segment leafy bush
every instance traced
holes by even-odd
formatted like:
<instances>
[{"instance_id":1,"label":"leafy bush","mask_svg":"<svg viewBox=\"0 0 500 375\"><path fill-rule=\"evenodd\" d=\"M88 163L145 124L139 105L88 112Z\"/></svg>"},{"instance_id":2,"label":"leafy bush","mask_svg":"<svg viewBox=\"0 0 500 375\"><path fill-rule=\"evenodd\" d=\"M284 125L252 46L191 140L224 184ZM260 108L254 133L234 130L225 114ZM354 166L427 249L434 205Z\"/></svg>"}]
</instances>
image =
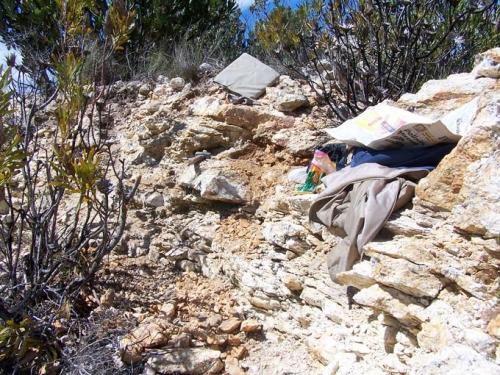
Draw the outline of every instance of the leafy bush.
<instances>
[{"instance_id":1,"label":"leafy bush","mask_svg":"<svg viewBox=\"0 0 500 375\"><path fill-rule=\"evenodd\" d=\"M9 47L14 48L21 54L23 61L23 69L27 72L37 76L37 85L44 85L43 89L48 93L53 87L53 79L54 71L52 61L65 53L60 43L66 32L60 21L63 16L62 8L73 4L78 5L79 1L72 1L50 0L45 1L35 0L0 0L0 39ZM104 19L108 10L108 2L104 0L86 1L86 8L81 10L80 17L85 17L85 24L87 37L99 38L103 31ZM115 2L120 4L120 0Z\"/></svg>"},{"instance_id":2,"label":"leafy bush","mask_svg":"<svg viewBox=\"0 0 500 375\"><path fill-rule=\"evenodd\" d=\"M0 186L3 215L0 221L0 345L3 349L0 359L0 366L13 372L35 372L45 360L53 360L57 352L49 349L56 343L56 322L63 318L67 320L79 313L73 302L80 300L83 288L90 283L101 267L104 257L109 254L120 240L126 224L128 205L137 188L138 180L132 188L126 184L124 163L115 159L110 145L100 131L103 126L101 119L106 107L106 89L86 82L82 77L86 46L89 40L85 14L87 0L58 1L61 27L65 34L58 42L53 65L56 91L48 98L41 94L41 87L35 84L45 69L27 71L22 65L16 65L18 73L14 78L7 69L0 81ZM124 7L118 5L109 7L106 27L111 31L105 43L108 47L104 58L122 49L131 30L133 16ZM38 116L51 104L56 123L39 121ZM97 72L103 61L92 69Z\"/></svg>"},{"instance_id":3,"label":"leafy bush","mask_svg":"<svg viewBox=\"0 0 500 375\"><path fill-rule=\"evenodd\" d=\"M246 48L245 32L244 27L239 18L239 11L235 11L230 16L199 34L189 28L181 35L177 35L173 38L165 38L152 43L144 43L134 46L128 46L123 58L126 64L121 64L129 69L126 75L122 75L118 78L124 80L131 77L135 79L146 78L154 78L160 74L171 78L178 76L182 77L189 81L199 80L198 69L202 63L208 63L217 68L221 68L241 54ZM120 63L113 69L115 73L120 70Z\"/></svg>"},{"instance_id":4,"label":"leafy bush","mask_svg":"<svg viewBox=\"0 0 500 375\"><path fill-rule=\"evenodd\" d=\"M243 29L239 29L238 33L231 31L228 36L228 31L221 28L208 33L202 36L192 39L185 37L176 42L171 50L167 47L154 49L151 53L146 54L143 68L138 70L137 75L153 78L161 74L170 77L175 77L179 76L189 81L197 81L200 77L199 73L199 68L202 63L209 63L215 69L221 69L240 54L244 50L243 33Z\"/></svg>"},{"instance_id":5,"label":"leafy bush","mask_svg":"<svg viewBox=\"0 0 500 375\"><path fill-rule=\"evenodd\" d=\"M118 30L109 29L109 19L113 14L108 10L120 8L127 10L134 15L132 23L133 27L121 49L102 60L105 64L97 78L107 82L113 79L128 79L136 75L147 73L149 68L156 65L147 64L147 59L151 53L156 54L157 59L164 55L172 58L176 45L183 45L183 39L193 42L209 34L222 31L226 34L235 33L229 37L234 40L242 35L239 19L239 10L234 0L199 0L195 1L175 0L135 0L131 1L117 0L89 0L79 16L83 17L86 29L86 38L93 42L86 46L88 52L99 60L104 51L109 51L107 42ZM0 0L0 37L7 46L17 49L22 55L25 69L33 73L37 71L44 83L49 87L53 83L51 79L55 72L51 58L64 54L58 43L64 36L66 31L60 24L61 14L60 0L41 1L37 0ZM237 44L227 45L226 53L239 48ZM75 0L62 3L71 4ZM237 28L232 27L237 24Z\"/></svg>"},{"instance_id":6,"label":"leafy bush","mask_svg":"<svg viewBox=\"0 0 500 375\"><path fill-rule=\"evenodd\" d=\"M498 15L498 6L496 1L459 0L455 1L405 0L305 0L302 5L295 9L280 4L256 24L255 39L264 52L277 59L290 74L305 79L330 107L338 119L344 120L387 98L396 98L405 92L413 92L425 81L470 68L476 53L494 46L498 39L497 19ZM261 0L261 8L265 6Z\"/></svg>"},{"instance_id":7,"label":"leafy bush","mask_svg":"<svg viewBox=\"0 0 500 375\"><path fill-rule=\"evenodd\" d=\"M132 2L132 8L137 12L136 25L130 41L133 46L142 45L146 43L155 43L159 44L168 40L174 41L185 36L189 39L198 37L215 28L217 28L231 18L238 10L235 0L199 0L195 1L175 0L166 1L160 0L136 0Z\"/></svg>"},{"instance_id":8,"label":"leafy bush","mask_svg":"<svg viewBox=\"0 0 500 375\"><path fill-rule=\"evenodd\" d=\"M0 324L0 364L5 368L16 369L23 373L29 373L31 369L35 367L40 368L44 366L47 368L54 363L58 356L58 351L56 347L52 345L48 345L45 339L40 333L36 332L35 324L30 319L24 319L18 323L12 320L8 320Z\"/></svg>"}]
</instances>

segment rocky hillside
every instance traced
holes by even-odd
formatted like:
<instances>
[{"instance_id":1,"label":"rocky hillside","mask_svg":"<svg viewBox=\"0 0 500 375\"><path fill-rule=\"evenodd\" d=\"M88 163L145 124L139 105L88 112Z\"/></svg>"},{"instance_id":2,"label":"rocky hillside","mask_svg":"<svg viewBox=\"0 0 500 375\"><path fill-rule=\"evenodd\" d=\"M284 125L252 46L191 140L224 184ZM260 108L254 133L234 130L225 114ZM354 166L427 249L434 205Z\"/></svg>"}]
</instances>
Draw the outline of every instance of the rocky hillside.
<instances>
[{"instance_id":1,"label":"rocky hillside","mask_svg":"<svg viewBox=\"0 0 500 375\"><path fill-rule=\"evenodd\" d=\"M485 58L500 63L500 50L495 49L478 58L478 67L473 71L426 83L417 94L405 94L396 105L435 118L479 96L481 105L471 131L426 179L421 180L412 204L391 217L382 233L365 248L366 257L351 270L338 276L343 285L334 284L329 277L324 256L339 239L319 225L309 223L307 213L314 194L296 194L297 185L286 178L290 169L307 164L315 148L330 140L321 129L327 126L327 115L307 88L285 76L253 106L228 103L225 92L209 80L193 87L179 78L169 80L161 76L157 82L118 82L111 87L106 129L100 135L115 144L115 150L130 166L129 177L143 176L141 186L129 218L129 227L120 247L110 258L99 278L98 295L88 297L97 306L90 316L99 323L99 336L116 335L120 346L116 361L149 374L379 374L499 374L500 309L498 305L500 210L500 142L498 66L486 69L480 63ZM346 292L346 285L360 289L351 299Z\"/></svg>"}]
</instances>

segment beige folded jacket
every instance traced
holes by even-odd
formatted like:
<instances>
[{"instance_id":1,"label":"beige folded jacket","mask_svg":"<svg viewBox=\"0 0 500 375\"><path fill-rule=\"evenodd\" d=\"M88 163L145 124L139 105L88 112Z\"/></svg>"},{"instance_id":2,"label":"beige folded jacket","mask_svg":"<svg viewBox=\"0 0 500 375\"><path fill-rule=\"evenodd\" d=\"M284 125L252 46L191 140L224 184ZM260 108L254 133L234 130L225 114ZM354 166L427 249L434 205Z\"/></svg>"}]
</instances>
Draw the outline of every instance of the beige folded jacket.
<instances>
[{"instance_id":1,"label":"beige folded jacket","mask_svg":"<svg viewBox=\"0 0 500 375\"><path fill-rule=\"evenodd\" d=\"M348 167L322 178L327 188L316 199L312 204L309 211L309 217L311 221L325 225L343 238L328 255L327 264L331 278L335 281L336 275L340 272L350 270L355 262L362 256L363 246L374 238L394 211L400 208L410 201L414 194L415 182L424 177L430 172L426 169L420 168L391 168L373 163L366 163L353 168Z\"/></svg>"}]
</instances>

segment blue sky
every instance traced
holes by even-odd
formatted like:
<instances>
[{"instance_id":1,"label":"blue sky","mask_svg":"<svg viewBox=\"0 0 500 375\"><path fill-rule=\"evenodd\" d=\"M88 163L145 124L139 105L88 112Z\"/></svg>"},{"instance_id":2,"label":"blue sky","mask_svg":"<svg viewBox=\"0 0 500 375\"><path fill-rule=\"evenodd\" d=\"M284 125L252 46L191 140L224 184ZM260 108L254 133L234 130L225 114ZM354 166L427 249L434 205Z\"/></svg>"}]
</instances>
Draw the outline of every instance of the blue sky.
<instances>
[{"instance_id":1,"label":"blue sky","mask_svg":"<svg viewBox=\"0 0 500 375\"><path fill-rule=\"evenodd\" d=\"M243 11L249 8L254 2L254 0L235 0ZM302 0L288 0L286 2L292 5L296 5Z\"/></svg>"},{"instance_id":2,"label":"blue sky","mask_svg":"<svg viewBox=\"0 0 500 375\"><path fill-rule=\"evenodd\" d=\"M7 49L3 43L1 41L0 43L0 66L4 64L5 57L8 53Z\"/></svg>"},{"instance_id":3,"label":"blue sky","mask_svg":"<svg viewBox=\"0 0 500 375\"><path fill-rule=\"evenodd\" d=\"M15 52L16 51L11 50L7 50L7 48L0 40L0 67L5 67L5 60L6 56L11 54ZM21 57L19 53L16 53L17 57L16 59L17 63L21 62Z\"/></svg>"},{"instance_id":4,"label":"blue sky","mask_svg":"<svg viewBox=\"0 0 500 375\"><path fill-rule=\"evenodd\" d=\"M242 10L248 9L254 2L254 0L237 0L238 5L239 5Z\"/></svg>"},{"instance_id":5,"label":"blue sky","mask_svg":"<svg viewBox=\"0 0 500 375\"><path fill-rule=\"evenodd\" d=\"M242 12L242 16L241 19L245 22L248 29L252 29L254 25L256 20L255 18L251 13L249 9L250 7L254 2L254 0L236 0ZM294 7L301 3L304 0L283 0L284 4L287 5ZM271 2L271 0L267 1Z\"/></svg>"}]
</instances>

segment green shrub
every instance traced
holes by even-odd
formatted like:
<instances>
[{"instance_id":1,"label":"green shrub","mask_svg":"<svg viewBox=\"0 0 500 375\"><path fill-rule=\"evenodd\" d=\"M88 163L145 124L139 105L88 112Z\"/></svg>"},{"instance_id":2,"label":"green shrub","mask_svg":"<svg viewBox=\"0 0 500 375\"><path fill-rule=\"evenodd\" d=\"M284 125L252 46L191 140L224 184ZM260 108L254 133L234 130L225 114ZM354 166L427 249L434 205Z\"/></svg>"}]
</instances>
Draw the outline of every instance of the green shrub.
<instances>
[{"instance_id":1,"label":"green shrub","mask_svg":"<svg viewBox=\"0 0 500 375\"><path fill-rule=\"evenodd\" d=\"M50 365L54 365L58 357L58 351L56 346L48 343L46 339L36 330L36 326L30 319L24 319L18 323L12 320L8 320L4 322L0 322L0 367L13 373L30 373L33 368L42 368L44 365L47 369Z\"/></svg>"},{"instance_id":2,"label":"green shrub","mask_svg":"<svg viewBox=\"0 0 500 375\"><path fill-rule=\"evenodd\" d=\"M387 98L397 98L403 93L416 91L423 82L472 68L474 54L495 46L498 41L498 6L496 1L460 0L456 1L404 0L306 0L297 9L279 5L257 23L254 34L255 41L266 54L275 58L292 75L305 79L330 107L338 119L344 120ZM265 2L260 1L261 9Z\"/></svg>"},{"instance_id":3,"label":"green shrub","mask_svg":"<svg viewBox=\"0 0 500 375\"><path fill-rule=\"evenodd\" d=\"M60 0L61 28L65 30L64 38L58 41L58 52L53 57L54 81L58 89L48 98L42 96L38 78L45 69L29 70L22 65L15 65L19 73L14 77L6 70L0 82L0 200L7 213L0 221L0 289L0 367L9 368L14 374L23 371L34 374L58 355L53 345L58 340L53 323L63 315L66 321L80 313L75 302L80 300L82 289L91 282L101 267L104 259L120 241L126 225L128 205L137 188L138 180L132 188L126 184L124 161L117 161L105 139L96 137L101 127L101 116L91 116L105 109L105 88L89 85L82 73L86 56L85 49L88 31L85 14L88 0ZM108 50L103 59L122 48L131 30L133 15L116 2L108 10L106 25L111 32L106 43ZM44 123L35 120L44 108L54 102L55 121ZM46 139L37 136L47 129L52 136ZM89 71L97 71L102 62ZM65 205L69 202L73 202L70 210Z\"/></svg>"},{"instance_id":4,"label":"green shrub","mask_svg":"<svg viewBox=\"0 0 500 375\"><path fill-rule=\"evenodd\" d=\"M114 50L111 56L104 56L104 65L96 76L103 82L120 79L125 80L135 76L149 74L149 70L164 70L163 57L167 56L175 66L182 67L190 77L192 69L174 53L177 45L183 45L183 40L198 41L210 33L212 37L221 32L233 42L225 52L240 48L243 33L239 19L240 13L235 0L198 0L194 1L176 0L136 0L132 1L116 0L86 0L86 6L79 16L83 17L86 29L85 44L80 41L80 45L85 45L91 59L98 61L109 48L108 41L120 33L109 27L112 15L109 10L121 8L133 16L132 28L128 34L125 43L119 43L122 47ZM41 77L47 85L53 84L54 67L52 63L54 57L65 54L59 43L67 31L59 24L62 16L58 0L41 1L37 0L0 0L0 39L8 46L17 49L23 57L24 67L31 72L42 72ZM90 76L88 69L93 64L87 63L85 69L86 75ZM70 4L79 2L73 0L60 2Z\"/></svg>"}]
</instances>

